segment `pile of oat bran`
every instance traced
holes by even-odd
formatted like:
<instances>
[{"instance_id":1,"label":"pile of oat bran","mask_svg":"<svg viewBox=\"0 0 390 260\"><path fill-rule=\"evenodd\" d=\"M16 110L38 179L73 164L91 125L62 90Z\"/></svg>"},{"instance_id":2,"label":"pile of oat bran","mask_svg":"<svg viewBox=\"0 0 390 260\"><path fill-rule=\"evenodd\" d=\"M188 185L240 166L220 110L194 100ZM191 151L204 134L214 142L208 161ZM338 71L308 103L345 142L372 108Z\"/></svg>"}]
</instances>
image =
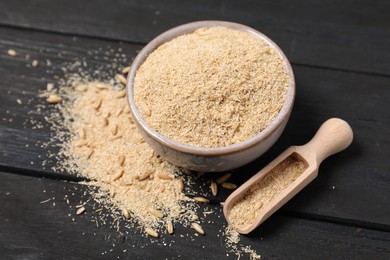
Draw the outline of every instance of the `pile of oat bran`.
<instances>
[{"instance_id":1,"label":"pile of oat bran","mask_svg":"<svg viewBox=\"0 0 390 260\"><path fill-rule=\"evenodd\" d=\"M62 91L66 98L57 105L63 118L64 127L70 131L70 138L63 145L61 153L66 159L61 162L63 168L67 168L84 176L91 180L88 184L100 187L123 212L125 218L131 218L146 228L165 233L169 223L178 222L187 225L199 220L193 208L188 206L189 198L183 195L184 184L183 179L177 168L157 156L138 133L130 113L125 96L125 91L109 83L99 82L81 82L72 87L68 87Z\"/></svg>"}]
</instances>

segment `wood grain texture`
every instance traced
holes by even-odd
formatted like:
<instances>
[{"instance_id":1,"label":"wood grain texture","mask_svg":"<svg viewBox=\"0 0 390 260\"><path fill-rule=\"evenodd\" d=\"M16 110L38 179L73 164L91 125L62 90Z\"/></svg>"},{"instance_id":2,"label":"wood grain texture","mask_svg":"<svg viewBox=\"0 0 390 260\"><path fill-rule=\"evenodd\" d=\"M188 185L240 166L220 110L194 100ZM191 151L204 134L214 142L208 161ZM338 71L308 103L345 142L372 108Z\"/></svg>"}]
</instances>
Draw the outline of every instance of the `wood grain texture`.
<instances>
[{"instance_id":1,"label":"wood grain texture","mask_svg":"<svg viewBox=\"0 0 390 260\"><path fill-rule=\"evenodd\" d=\"M293 114L284 134L274 147L265 155L253 163L237 171L232 181L238 184L242 183L289 146L303 144L309 140L323 121L334 116L342 118L351 124L355 134L355 140L351 147L342 153L328 159L320 166L318 178L287 205L285 209L300 214L312 214L328 219L336 219L353 220L357 223L367 223L387 229L390 225L390 207L387 202L390 197L390 192L388 188L389 178L386 171L390 166L387 159L390 155L388 138L390 91L388 78L294 66L297 80L298 92ZM47 82L52 82L54 76L61 76L60 63L73 61L80 59L85 61L92 67L110 63L104 59L104 55L89 55L88 51L110 45L110 48L122 48L130 60L141 46L130 44L120 44L97 40L79 38L75 40L68 37L36 32L26 35L26 31L0 28L0 33L6 36L0 40L0 52L5 65L0 67L1 73L0 89L7 94L0 97L0 165L28 170L52 172L51 167L55 162L46 156L48 149L55 152L56 148L47 148L40 146L49 140L50 132L42 116L29 115L29 111L34 110L35 105L44 102L37 97L38 91L44 89ZM49 68L44 65L37 68L27 68L26 54L37 57L41 60L51 59L54 65ZM31 124L25 123L32 116L45 127L39 129L33 129ZM12 46L20 55L13 59L4 54ZM22 106L15 101L19 98L23 101ZM49 163L42 167L42 162L48 159ZM53 74L46 74L47 69L53 70ZM228 193L221 193L222 201Z\"/></svg>"},{"instance_id":2,"label":"wood grain texture","mask_svg":"<svg viewBox=\"0 0 390 260\"><path fill-rule=\"evenodd\" d=\"M267 35L280 45L290 60L294 63L356 71L379 74L390 75L390 20L388 16L390 6L388 1L378 1L374 4L370 1L339 1L333 0L317 2L303 1L274 1L270 2L250 0L240 1L231 0L227 1L181 1L171 0L162 2L138 0L131 1L119 0L115 1L101 0L91 2L71 0L50 1L46 0L27 1L19 0L6 0L0 2L0 24L24 27L65 33L73 35L84 35L128 41L145 43L165 30L184 23L200 20L227 20L241 23L254 27Z\"/></svg>"},{"instance_id":3,"label":"wood grain texture","mask_svg":"<svg viewBox=\"0 0 390 260\"><path fill-rule=\"evenodd\" d=\"M57 162L47 156L49 150L55 154L58 149L56 144L42 145L50 140L50 130L44 119L54 108L45 109L43 114L32 113L37 104L46 103L36 95L50 82L54 82L63 77L62 64L78 62L92 73L97 67L104 73L95 73L93 78L106 79L118 70L107 65L115 63L120 67L129 63L143 45L158 34L174 26L195 20L214 19L234 21L249 25L265 33L279 44L292 62L297 82L297 97L291 118L283 135L270 151L254 162L233 172L232 183L241 184L291 145L305 144L324 121L331 117L341 117L353 126L355 138L350 148L325 160L320 166L318 178L251 234L242 238L242 245L251 245L264 259L273 258L314 259L390 259L390 174L390 139L390 37L389 2L381 0L375 2L359 0L311 2L307 1L275 1L269 2L249 0L239 1L152 1L98 0L93 2L69 0L47 1L0 0L0 239L0 254L2 259L159 259L163 258L204 259L237 259L234 254L227 252L222 234L225 223L220 205L209 205L217 212L203 220L206 237L195 237L193 230L177 226L175 236L164 236L158 240L147 238L139 229L123 229L126 235L121 235L108 225L97 225L93 221L99 214L92 211L96 206L83 185L61 181L78 179L67 172L57 174L50 168ZM218 178L219 174L205 174L196 182L206 188L209 180ZM77 217L75 205L86 201L87 213ZM221 188L214 202L223 201L231 191ZM16 49L17 57L7 56L7 49ZM32 59L39 59L39 67L31 68ZM38 123L42 127L33 128ZM49 179L36 178L43 176Z\"/></svg>"},{"instance_id":4,"label":"wood grain texture","mask_svg":"<svg viewBox=\"0 0 390 260\"><path fill-rule=\"evenodd\" d=\"M289 146L304 144L310 139L324 121L331 117L340 117L351 123L356 138L349 149L328 159L320 166L318 178L282 209L293 215L310 215L320 219L334 220L388 230L390 225L390 207L388 203L390 192L388 188L390 177L387 173L390 166L389 158L390 154L388 134L390 114L390 95L390 78L365 75L299 66L294 66L297 84L297 96L293 113L284 134L269 152L254 162L236 171L231 181L241 184ZM125 60L130 61L141 45L125 44L82 38L73 39L69 37L38 32L27 32L23 30L0 28L0 34L5 36L0 39L0 49L2 64L0 68L1 77L0 88L4 94L0 96L0 164L3 169L15 168L28 174L30 169L35 171L35 175L42 171L49 175L55 176L51 168L56 162L52 159L46 157L48 149L56 151L56 147L41 147L49 140L50 132L42 115L32 115L28 113L38 104L46 102L36 96L40 90L45 89L47 82L52 82L63 74L60 69L62 62L84 61L92 68L111 63L110 58L105 59L104 50L95 55L88 54L92 50L121 48L126 55ZM36 68L28 68L25 54L43 61L50 59L53 64L50 68L43 64ZM32 116L44 126L39 129L33 129L29 121ZM20 55L15 58L5 54L8 48L15 48ZM221 191L219 199L223 200L228 195L228 191ZM107 74L115 75L115 71L108 70ZM22 100L21 105L16 102L18 98ZM49 160L46 165L42 166L44 160ZM217 176L209 174L206 178ZM114 57L115 53L107 52ZM47 70L52 70L48 75Z\"/></svg>"},{"instance_id":5,"label":"wood grain texture","mask_svg":"<svg viewBox=\"0 0 390 260\"><path fill-rule=\"evenodd\" d=\"M0 56L1 64L0 68L1 78L0 88L2 92L0 104L1 116L0 139L9 141L1 146L2 156L1 165L40 171L49 171L53 164L45 155L50 151L55 154L58 150L54 143L46 147L42 147L43 143L48 143L50 139L49 127L44 118L55 110L54 106L48 106L46 112L39 114L35 113L37 104L47 104L44 98L39 98L38 94L46 89L47 83L57 83L58 79L63 77L62 65L67 62L71 64L78 62L83 62L85 70L92 74L94 70L100 68L99 72L94 75L94 79L107 79L109 74L111 79L118 69L107 68L106 65L113 64L115 59L121 59L121 66L129 66L130 60L142 46L136 45L124 45L120 43L105 41L98 41L61 36L53 36L43 33L25 33L29 31L0 28L0 50ZM7 49L14 49L17 53L16 57L7 56ZM32 69L31 64L33 59L38 59L40 62L38 67ZM125 57L117 57L121 48ZM47 164L42 169L42 162L48 160ZM48 59L53 65L47 66ZM21 104L16 103L19 98ZM37 129L36 125L43 126ZM11 162L16 161L17 165Z\"/></svg>"},{"instance_id":6,"label":"wood grain texture","mask_svg":"<svg viewBox=\"0 0 390 260\"><path fill-rule=\"evenodd\" d=\"M137 229L125 229L123 237L107 224L97 227L94 220L100 215L94 211L93 203L84 186L78 184L16 175L0 172L0 244L1 258L10 259L63 259L66 255L66 259L114 259L118 257L122 259L172 259L180 257L184 259L236 259L237 257L227 251L221 232L225 224L224 219L212 214L203 225L207 235L197 237L191 229L177 226L174 236L164 235L159 239L148 238ZM250 235L242 237L242 245L249 245L265 258L282 258L303 259L323 258L378 259L388 259L390 255L389 241L390 237L389 233L322 222L278 216L274 216L264 223L261 228ZM75 207L81 201L86 203L86 213L77 217ZM217 212L221 210L220 206L210 207ZM109 217L107 223L111 222Z\"/></svg>"}]
</instances>

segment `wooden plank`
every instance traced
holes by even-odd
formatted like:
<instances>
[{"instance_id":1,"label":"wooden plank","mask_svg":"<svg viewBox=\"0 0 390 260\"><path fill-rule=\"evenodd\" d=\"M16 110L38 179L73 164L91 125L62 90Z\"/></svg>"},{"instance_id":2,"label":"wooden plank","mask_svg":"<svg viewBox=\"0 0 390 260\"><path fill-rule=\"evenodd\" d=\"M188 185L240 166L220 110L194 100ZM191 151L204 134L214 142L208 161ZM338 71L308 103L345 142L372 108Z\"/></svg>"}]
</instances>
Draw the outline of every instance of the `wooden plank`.
<instances>
[{"instance_id":1,"label":"wooden plank","mask_svg":"<svg viewBox=\"0 0 390 260\"><path fill-rule=\"evenodd\" d=\"M302 64L389 75L390 71L390 20L388 16L390 6L388 1L378 1L374 4L370 1L339 1L333 0L317 2L295 1L293 5L288 1L259 2L254 0L244 1L163 1L115 1L101 0L92 2L76 1L54 1L43 0L35 1L8 0L0 2L0 24L39 29L72 34L84 35L136 42L146 43L160 33L174 26L193 21L210 19L227 20L246 24L260 30L273 39L280 45L292 62Z\"/></svg>"},{"instance_id":2,"label":"wooden plank","mask_svg":"<svg viewBox=\"0 0 390 260\"><path fill-rule=\"evenodd\" d=\"M114 75L111 67L104 69L106 65L114 63L114 59L120 59L121 66L127 66L134 54L143 46L104 41L94 41L72 37L57 36L53 37L45 33L30 33L25 30L19 30L0 28L0 50L1 64L0 68L1 78L0 88L3 92L0 98L1 123L0 128L0 140L9 140L1 145L1 165L40 171L44 170L49 172L54 163L45 156L49 150L54 153L59 149L55 147L40 147L50 141L50 133L44 116L48 116L52 110L39 114L33 113L37 104L45 102L37 97L40 91L45 90L47 83L57 82L57 77L63 77L64 73L61 69L61 64L68 62L84 61L88 68L103 68L101 73L93 77L97 78L107 78L107 74ZM39 59L40 65L35 68L31 68L32 59ZM6 53L10 49L14 49L17 53L17 57L11 57ZM119 52L120 48L126 57L115 57ZM54 66L47 66L48 60ZM44 128L36 128L35 125L40 125ZM42 167L44 160L48 162ZM19 98L21 104L16 103Z\"/></svg>"},{"instance_id":3,"label":"wooden plank","mask_svg":"<svg viewBox=\"0 0 390 260\"><path fill-rule=\"evenodd\" d=\"M3 258L10 259L33 258L60 259L65 256L69 259L123 258L128 259L171 259L179 257L186 259L236 259L237 257L227 251L222 233L226 221L221 217L221 206L210 207L219 214L208 216L203 226L206 231L206 236L196 237L191 229L177 226L175 236L164 235L159 239L151 239L143 235L136 229L127 229L124 236L119 235L109 224L96 226L94 219L99 217L99 213L93 211L93 202L83 186L77 184L22 176L0 172L0 241L0 249ZM390 258L389 238L390 233L322 222L278 216L273 216L251 235L242 237L242 244L253 248L264 258L274 257L299 259L304 258L315 258L384 259ZM87 212L79 217L74 213L80 200L86 203Z\"/></svg>"},{"instance_id":4,"label":"wooden plank","mask_svg":"<svg viewBox=\"0 0 390 260\"><path fill-rule=\"evenodd\" d=\"M309 214L316 217L366 225L377 228L388 230L390 225L390 207L388 203L390 196L388 187L389 179L387 172L390 167L388 131L389 127L390 78L364 75L298 66L294 66L298 86L297 97L292 117L282 137L268 153L249 165L237 170L232 181L239 184L248 178L290 145L303 144L309 140L323 121L334 116L341 117L351 123L355 133L355 141L348 150L330 158L321 165L318 179L286 206L285 210L298 214ZM85 60L91 67L110 63L100 56L88 55L88 51L110 44L111 48L122 48L130 60L141 46L130 44L118 44L111 42L81 38L75 42L70 37L20 30L0 28L0 34L5 35L0 41L1 58L4 62L0 68L1 72L0 89L8 95L0 95L0 165L20 169L51 172L50 164L42 166L47 150L39 145L50 137L46 126L40 129L32 129L30 125L23 125L29 113L40 100L35 96L53 77L45 72L48 68L44 66L32 69L26 67L25 54L38 57L40 60L53 59L54 71L58 71L61 62L72 61L79 59ZM4 54L8 48L14 47L23 55L11 58ZM219 197L222 201L228 193L223 191ZM22 106L16 102L17 97L23 100ZM39 121L43 121L42 116L34 116ZM67 53L58 58L57 53Z\"/></svg>"}]
</instances>

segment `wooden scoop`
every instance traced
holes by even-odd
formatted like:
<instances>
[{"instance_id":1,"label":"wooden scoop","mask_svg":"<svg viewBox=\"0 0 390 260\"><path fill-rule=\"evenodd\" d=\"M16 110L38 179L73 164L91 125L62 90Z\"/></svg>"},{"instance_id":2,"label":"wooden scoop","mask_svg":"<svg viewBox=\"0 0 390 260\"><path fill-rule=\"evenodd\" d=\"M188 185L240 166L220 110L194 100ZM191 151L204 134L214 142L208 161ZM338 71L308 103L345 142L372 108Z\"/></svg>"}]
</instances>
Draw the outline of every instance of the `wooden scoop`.
<instances>
[{"instance_id":1,"label":"wooden scoop","mask_svg":"<svg viewBox=\"0 0 390 260\"><path fill-rule=\"evenodd\" d=\"M224 203L224 214L229 224L233 224L229 218L231 210L237 201L245 196L250 188L254 185L259 184L267 175L274 168L287 158L291 158L303 162L306 166L302 173L283 190L276 193L269 203L263 205L257 213L255 219L245 222L245 225L233 226L239 233L246 234L252 231L257 227L312 181L318 174L318 168L321 162L329 156L345 149L350 145L353 139L353 133L351 128L347 122L337 118L333 118L326 121L320 128L312 140L303 146L292 146L285 151L231 194Z\"/></svg>"}]
</instances>

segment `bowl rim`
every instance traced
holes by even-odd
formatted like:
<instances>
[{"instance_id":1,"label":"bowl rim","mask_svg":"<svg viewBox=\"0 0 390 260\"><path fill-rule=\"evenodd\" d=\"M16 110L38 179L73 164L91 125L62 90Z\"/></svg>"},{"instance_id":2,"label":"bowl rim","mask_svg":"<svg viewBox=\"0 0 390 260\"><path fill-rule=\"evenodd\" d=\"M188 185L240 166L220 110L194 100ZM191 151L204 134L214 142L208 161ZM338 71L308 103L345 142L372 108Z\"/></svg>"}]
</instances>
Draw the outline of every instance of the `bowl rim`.
<instances>
[{"instance_id":1,"label":"bowl rim","mask_svg":"<svg viewBox=\"0 0 390 260\"><path fill-rule=\"evenodd\" d=\"M190 154L204 156L217 156L235 153L249 148L269 138L282 124L289 116L292 110L295 97L295 79L291 65L284 53L272 40L260 32L252 28L242 24L232 22L213 20L206 20L193 22L177 26L162 33L149 42L138 54L133 61L128 76L127 91L127 98L131 113L137 125L150 137L156 141L174 150ZM258 37L265 41L276 50L283 60L285 64L288 76L290 80L286 98L281 109L278 114L265 129L251 137L241 142L227 146L221 147L212 147L210 148L193 146L181 143L171 139L159 133L147 125L146 121L142 117L135 103L133 92L133 85L137 70L141 66L148 56L152 52L161 45L179 36L190 33L200 28L207 27L214 27L220 26L249 33Z\"/></svg>"}]
</instances>

